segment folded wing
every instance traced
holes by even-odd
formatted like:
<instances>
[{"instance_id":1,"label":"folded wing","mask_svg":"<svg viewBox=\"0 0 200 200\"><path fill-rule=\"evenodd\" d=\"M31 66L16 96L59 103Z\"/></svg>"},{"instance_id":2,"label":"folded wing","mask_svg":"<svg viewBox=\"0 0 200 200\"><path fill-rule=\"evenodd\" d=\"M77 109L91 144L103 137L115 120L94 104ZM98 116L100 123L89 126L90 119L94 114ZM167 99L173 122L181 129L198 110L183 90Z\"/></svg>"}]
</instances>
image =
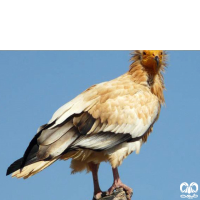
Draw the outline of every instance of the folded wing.
<instances>
[{"instance_id":1,"label":"folded wing","mask_svg":"<svg viewBox=\"0 0 200 200\"><path fill-rule=\"evenodd\" d=\"M95 150L99 150L99 151L111 148L123 142L132 140L133 139L139 140L148 130L155 121L158 115L160 107L158 100L154 95L140 86L135 84L126 89L128 86L116 79L115 81L103 83L92 87L84 92L73 100L62 107L55 113L49 123L53 124L42 130L40 135L37 140L39 146L38 157L41 159L53 158L67 151L79 148L83 148Z\"/></svg>"},{"instance_id":2,"label":"folded wing","mask_svg":"<svg viewBox=\"0 0 200 200\"><path fill-rule=\"evenodd\" d=\"M125 82L121 79L117 79L107 82L92 86L92 87L82 93L74 99L60 108L53 116L49 123L40 127L36 135L30 143L21 161L20 169L35 162L56 160L66 152L80 148L98 151L106 150L124 142L135 141L141 139L148 131L157 118L160 109L160 105L156 97L147 89L141 85L135 84L131 81L129 82L126 77ZM16 168L16 164L13 169L8 172L12 172ZM42 163L42 167L46 165L46 163Z\"/></svg>"}]
</instances>

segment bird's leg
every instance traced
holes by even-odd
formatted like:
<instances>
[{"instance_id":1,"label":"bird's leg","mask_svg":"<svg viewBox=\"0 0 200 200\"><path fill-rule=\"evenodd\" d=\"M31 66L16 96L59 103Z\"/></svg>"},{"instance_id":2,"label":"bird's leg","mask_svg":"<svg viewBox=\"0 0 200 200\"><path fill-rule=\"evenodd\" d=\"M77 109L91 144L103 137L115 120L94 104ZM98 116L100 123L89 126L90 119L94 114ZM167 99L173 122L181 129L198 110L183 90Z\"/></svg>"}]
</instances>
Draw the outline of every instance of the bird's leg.
<instances>
[{"instance_id":1,"label":"bird's leg","mask_svg":"<svg viewBox=\"0 0 200 200\"><path fill-rule=\"evenodd\" d=\"M92 173L94 186L94 199L100 199L102 196L102 192L99 185L98 176L98 172L99 164L96 164L92 162L91 162L88 164L90 169Z\"/></svg>"},{"instance_id":2,"label":"bird's leg","mask_svg":"<svg viewBox=\"0 0 200 200\"><path fill-rule=\"evenodd\" d=\"M122 181L121 181L119 176L118 169L116 168L112 168L114 180L113 185L108 189L107 193L108 195L112 194L115 189L119 188L123 188L126 192L127 195L130 200L133 192L133 190L131 188L122 183Z\"/></svg>"}]
</instances>

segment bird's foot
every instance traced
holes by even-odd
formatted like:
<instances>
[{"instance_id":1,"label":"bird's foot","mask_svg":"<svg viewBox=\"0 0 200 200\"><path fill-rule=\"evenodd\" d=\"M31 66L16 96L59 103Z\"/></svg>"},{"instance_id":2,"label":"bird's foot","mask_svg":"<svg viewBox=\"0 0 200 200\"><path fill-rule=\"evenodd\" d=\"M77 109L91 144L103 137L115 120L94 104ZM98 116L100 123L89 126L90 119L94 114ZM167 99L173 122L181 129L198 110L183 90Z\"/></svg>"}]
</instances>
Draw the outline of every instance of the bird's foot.
<instances>
[{"instance_id":1,"label":"bird's foot","mask_svg":"<svg viewBox=\"0 0 200 200\"><path fill-rule=\"evenodd\" d=\"M102 193L104 192L101 191L99 191L95 193L93 199L93 200L97 200L102 198Z\"/></svg>"},{"instance_id":2,"label":"bird's foot","mask_svg":"<svg viewBox=\"0 0 200 200\"><path fill-rule=\"evenodd\" d=\"M108 189L107 194L107 195L111 195L114 191L115 190L118 188L123 188L123 189L126 193L128 200L131 200L131 195L132 197L133 192L132 188L131 188L124 184L120 181L115 181L117 182L114 182L112 186Z\"/></svg>"}]
</instances>

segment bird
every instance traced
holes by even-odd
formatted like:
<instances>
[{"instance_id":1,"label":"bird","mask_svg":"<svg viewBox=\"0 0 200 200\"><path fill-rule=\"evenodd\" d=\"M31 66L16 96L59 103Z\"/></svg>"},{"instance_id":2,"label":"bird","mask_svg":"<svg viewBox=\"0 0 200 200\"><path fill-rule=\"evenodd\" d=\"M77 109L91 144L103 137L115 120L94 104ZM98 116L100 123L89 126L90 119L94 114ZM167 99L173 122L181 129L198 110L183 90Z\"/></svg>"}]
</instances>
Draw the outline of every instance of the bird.
<instances>
[{"instance_id":1,"label":"bird","mask_svg":"<svg viewBox=\"0 0 200 200\"><path fill-rule=\"evenodd\" d=\"M8 167L6 175L12 174L12 177L22 178L26 179L38 173L58 160L66 160L71 159L71 164L72 174L83 171L91 172L93 177L94 193L93 199L101 199L104 193L100 188L98 176L98 170L101 162L109 162L111 166L114 180L112 186L106 191L106 195L110 195L118 188L123 188L130 200L133 190L122 182L118 172L118 168L122 163L125 158L133 152L139 153L142 145L146 142L153 129L154 123L158 120L161 108L165 101L163 93L165 89L163 74L167 65L167 52L163 50L136 50L131 52L130 65L128 71L122 75L112 80L91 86L73 99L58 109L53 115L49 122L39 127L36 134L30 142L23 156L14 162Z\"/></svg>"}]
</instances>

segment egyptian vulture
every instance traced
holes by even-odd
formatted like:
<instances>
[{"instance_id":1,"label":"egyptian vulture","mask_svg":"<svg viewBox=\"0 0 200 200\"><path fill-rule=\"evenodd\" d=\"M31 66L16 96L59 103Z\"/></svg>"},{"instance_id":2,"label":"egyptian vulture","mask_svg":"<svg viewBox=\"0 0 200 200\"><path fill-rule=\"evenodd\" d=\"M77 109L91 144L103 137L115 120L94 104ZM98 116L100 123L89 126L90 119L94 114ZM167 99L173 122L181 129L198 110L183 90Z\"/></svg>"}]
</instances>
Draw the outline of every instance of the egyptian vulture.
<instances>
[{"instance_id":1,"label":"egyptian vulture","mask_svg":"<svg viewBox=\"0 0 200 200\"><path fill-rule=\"evenodd\" d=\"M145 142L152 131L153 127L159 116L161 106L164 102L163 91L165 87L162 73L166 65L166 55L165 51L157 50L137 50L132 53L131 64L128 72L111 81L101 83L90 87L72 100L64 105L55 112L48 123L39 127L37 134L33 137L22 158L15 161L7 170L7 175L12 174L13 177L22 178L26 179L41 171L52 164L59 159L65 160L72 159L71 164L72 173L74 173L85 170L92 172L94 185L94 196L97 200L103 195L98 182L98 169L101 162L105 161L111 163L114 179L114 184L108 189L107 194L111 194L116 188L122 187L130 197L133 190L121 182L118 172L118 168L122 163L123 159L133 152L139 153L141 146Z\"/></svg>"}]
</instances>

